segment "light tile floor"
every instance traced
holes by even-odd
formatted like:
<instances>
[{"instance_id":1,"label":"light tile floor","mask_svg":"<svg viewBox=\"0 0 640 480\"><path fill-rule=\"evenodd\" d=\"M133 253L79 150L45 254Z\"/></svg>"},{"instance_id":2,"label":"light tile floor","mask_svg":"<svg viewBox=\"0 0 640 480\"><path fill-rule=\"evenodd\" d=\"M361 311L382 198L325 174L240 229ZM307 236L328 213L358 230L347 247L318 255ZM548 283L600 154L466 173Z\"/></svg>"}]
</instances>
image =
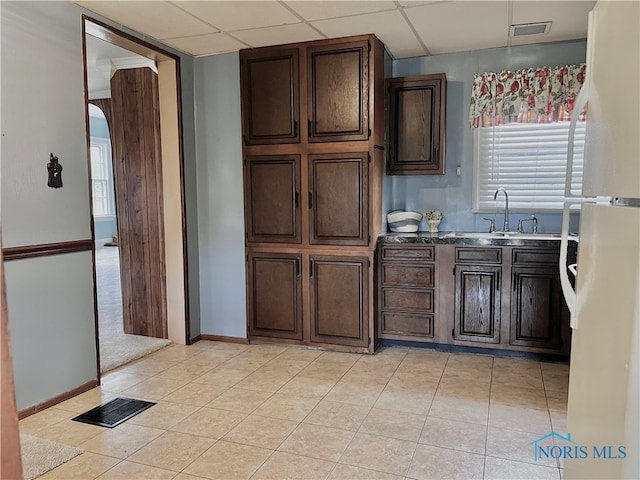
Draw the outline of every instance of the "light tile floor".
<instances>
[{"instance_id":1,"label":"light tile floor","mask_svg":"<svg viewBox=\"0 0 640 480\"><path fill-rule=\"evenodd\" d=\"M441 478L484 479L561 479L562 469L555 461L533 462L532 440L548 432L565 430L568 377L568 365L468 354L451 354L427 350L386 348L372 356L272 345L243 345L204 341L191 346L171 346L103 376L102 386L20 421L21 432L84 448L86 452L40 478L78 479L294 479L436 479ZM126 396L159 402L155 406L112 430L71 421L72 417L117 396Z\"/></svg>"}]
</instances>

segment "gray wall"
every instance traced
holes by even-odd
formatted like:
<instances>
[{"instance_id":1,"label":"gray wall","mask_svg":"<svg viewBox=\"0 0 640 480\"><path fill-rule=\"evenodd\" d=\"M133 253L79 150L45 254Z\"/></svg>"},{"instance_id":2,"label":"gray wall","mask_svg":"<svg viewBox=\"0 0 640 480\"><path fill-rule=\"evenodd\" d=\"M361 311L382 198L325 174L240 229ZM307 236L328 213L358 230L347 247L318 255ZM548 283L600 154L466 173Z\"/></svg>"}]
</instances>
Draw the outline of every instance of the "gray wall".
<instances>
[{"instance_id":1,"label":"gray wall","mask_svg":"<svg viewBox=\"0 0 640 480\"><path fill-rule=\"evenodd\" d=\"M69 3L47 2L35 3L1 2L2 66L2 169L1 173L3 242L5 247L86 239L91 238L84 110L80 12L77 7ZM22 409L42 402L97 378L93 302L91 252L78 253L7 262L6 267L7 299L18 408ZM48 189L46 165L50 151L59 156L64 187L60 189Z\"/></svg>"},{"instance_id":2,"label":"gray wall","mask_svg":"<svg viewBox=\"0 0 640 480\"><path fill-rule=\"evenodd\" d=\"M18 410L36 405L57 395L68 391L97 378L95 341L93 291L91 277L92 263L91 252L79 252L71 254L12 261L6 263L7 292L14 372Z\"/></svg>"},{"instance_id":3,"label":"gray wall","mask_svg":"<svg viewBox=\"0 0 640 480\"><path fill-rule=\"evenodd\" d=\"M393 77L435 73L447 73L446 176L392 176L385 178L383 204L387 209L383 213L396 209L413 210L423 213L431 209L441 210L444 215L440 230L486 230L488 225L481 217L500 215L472 214L473 148L473 130L467 125L473 76L478 73L542 66L552 66L585 62L586 41L581 41L490 49L397 60L393 62ZM535 213L538 218L541 232L559 232L561 228L561 214L542 214L533 212L513 214L511 223L515 225L514 220ZM571 227L577 231L578 215L572 217ZM429 230L423 219L420 230ZM456 176L456 168L461 165L461 176Z\"/></svg>"},{"instance_id":4,"label":"gray wall","mask_svg":"<svg viewBox=\"0 0 640 480\"><path fill-rule=\"evenodd\" d=\"M90 238L90 212L84 112L81 17L84 13L117 27L121 27L70 2L3 2L1 6L1 110L2 126L1 207L3 242L5 247L86 239ZM7 298L18 407L22 409L43 402L97 378L93 304L91 255L87 252L13 261L6 264ZM192 337L200 333L196 178L193 82L193 58L181 54L181 73L184 167L186 189L191 329ZM64 169L62 174L64 185L62 189L48 189L46 165L50 152L57 154ZM124 31L154 44L161 45L128 29Z\"/></svg>"},{"instance_id":5,"label":"gray wall","mask_svg":"<svg viewBox=\"0 0 640 480\"><path fill-rule=\"evenodd\" d=\"M201 305L201 332L205 334L246 338L245 262L244 245L244 222L239 58L237 53L195 58L196 143L197 147L198 199Z\"/></svg>"}]
</instances>

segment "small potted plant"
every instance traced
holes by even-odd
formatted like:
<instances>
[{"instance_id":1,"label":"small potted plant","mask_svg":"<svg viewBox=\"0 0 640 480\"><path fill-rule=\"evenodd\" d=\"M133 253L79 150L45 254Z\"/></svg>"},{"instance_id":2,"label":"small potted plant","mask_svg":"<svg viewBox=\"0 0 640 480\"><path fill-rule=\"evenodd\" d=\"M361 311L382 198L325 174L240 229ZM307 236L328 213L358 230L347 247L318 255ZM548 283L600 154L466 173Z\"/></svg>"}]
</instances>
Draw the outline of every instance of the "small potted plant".
<instances>
[{"instance_id":1,"label":"small potted plant","mask_svg":"<svg viewBox=\"0 0 640 480\"><path fill-rule=\"evenodd\" d=\"M429 210L425 215L425 217L429 226L429 233L438 233L438 227L442 219L443 215L441 211L437 210Z\"/></svg>"}]
</instances>

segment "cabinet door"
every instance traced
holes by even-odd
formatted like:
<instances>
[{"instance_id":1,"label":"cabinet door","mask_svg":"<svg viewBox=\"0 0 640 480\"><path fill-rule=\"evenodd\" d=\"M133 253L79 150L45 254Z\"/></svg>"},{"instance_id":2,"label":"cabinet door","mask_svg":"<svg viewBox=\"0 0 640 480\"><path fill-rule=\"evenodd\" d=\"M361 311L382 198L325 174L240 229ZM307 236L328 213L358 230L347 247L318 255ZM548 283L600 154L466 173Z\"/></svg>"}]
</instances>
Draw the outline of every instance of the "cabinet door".
<instances>
[{"instance_id":1,"label":"cabinet door","mask_svg":"<svg viewBox=\"0 0 640 480\"><path fill-rule=\"evenodd\" d=\"M368 154L363 152L344 154L309 155L309 180L310 244L339 245L365 245L369 244L368 205Z\"/></svg>"},{"instance_id":2,"label":"cabinet door","mask_svg":"<svg viewBox=\"0 0 640 480\"><path fill-rule=\"evenodd\" d=\"M363 347L368 346L369 339L368 292L369 279L368 267L369 261L367 257L315 256L310 256L310 280L311 342Z\"/></svg>"},{"instance_id":3,"label":"cabinet door","mask_svg":"<svg viewBox=\"0 0 640 480\"><path fill-rule=\"evenodd\" d=\"M562 295L557 268L549 267L512 267L511 317L510 334L510 344L522 346L545 348L558 350L562 348L561 334L562 312Z\"/></svg>"},{"instance_id":4,"label":"cabinet door","mask_svg":"<svg viewBox=\"0 0 640 480\"><path fill-rule=\"evenodd\" d=\"M299 143L299 49L272 48L241 52L242 107L244 140L246 145L284 143Z\"/></svg>"},{"instance_id":5,"label":"cabinet door","mask_svg":"<svg viewBox=\"0 0 640 480\"><path fill-rule=\"evenodd\" d=\"M293 254L254 253L248 256L248 311L250 336L264 336L302 340L302 294L300 268L301 264L301 256Z\"/></svg>"},{"instance_id":6,"label":"cabinet door","mask_svg":"<svg viewBox=\"0 0 640 480\"><path fill-rule=\"evenodd\" d=\"M300 155L280 155L278 156L248 156L245 160L245 218L247 237L248 242L272 242L301 243L300 208L299 194L300 188Z\"/></svg>"},{"instance_id":7,"label":"cabinet door","mask_svg":"<svg viewBox=\"0 0 640 480\"><path fill-rule=\"evenodd\" d=\"M387 161L388 163L387 174L422 174L445 174L445 121L446 99L446 78L444 74L429 75L394 79L388 82L389 102L389 144Z\"/></svg>"},{"instance_id":8,"label":"cabinet door","mask_svg":"<svg viewBox=\"0 0 640 480\"><path fill-rule=\"evenodd\" d=\"M308 90L309 142L319 142L367 140L369 135L369 41L354 42L313 47L307 48L308 68Z\"/></svg>"},{"instance_id":9,"label":"cabinet door","mask_svg":"<svg viewBox=\"0 0 640 480\"><path fill-rule=\"evenodd\" d=\"M499 343L501 292L501 275L502 267L485 265L480 266L470 265L455 265L455 313L454 340L472 341L490 343Z\"/></svg>"}]
</instances>

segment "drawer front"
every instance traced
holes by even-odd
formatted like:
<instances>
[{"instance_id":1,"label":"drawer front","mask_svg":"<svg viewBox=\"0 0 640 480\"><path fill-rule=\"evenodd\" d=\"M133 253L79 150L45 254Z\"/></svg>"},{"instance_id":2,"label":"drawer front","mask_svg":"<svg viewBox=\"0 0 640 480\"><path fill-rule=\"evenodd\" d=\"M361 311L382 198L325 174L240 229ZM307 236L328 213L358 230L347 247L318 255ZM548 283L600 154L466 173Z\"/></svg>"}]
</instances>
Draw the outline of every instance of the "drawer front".
<instances>
[{"instance_id":1,"label":"drawer front","mask_svg":"<svg viewBox=\"0 0 640 480\"><path fill-rule=\"evenodd\" d=\"M433 287L434 283L434 266L429 264L423 266L407 265L392 263L382 263L382 279L383 285L390 286L396 285L401 286L428 287Z\"/></svg>"},{"instance_id":2,"label":"drawer front","mask_svg":"<svg viewBox=\"0 0 640 480\"><path fill-rule=\"evenodd\" d=\"M416 310L428 313L432 313L434 308L434 290L413 290L390 288L382 288L382 309Z\"/></svg>"},{"instance_id":3,"label":"drawer front","mask_svg":"<svg viewBox=\"0 0 640 480\"><path fill-rule=\"evenodd\" d=\"M486 264L484 263L500 264L502 261L502 248L487 248L465 247L457 247L455 250L455 259L456 263L479 263Z\"/></svg>"},{"instance_id":4,"label":"drawer front","mask_svg":"<svg viewBox=\"0 0 640 480\"><path fill-rule=\"evenodd\" d=\"M512 260L514 265L537 265L541 264L550 265L558 265L559 261L559 250L555 249L518 249L514 248L512 254Z\"/></svg>"},{"instance_id":5,"label":"drawer front","mask_svg":"<svg viewBox=\"0 0 640 480\"><path fill-rule=\"evenodd\" d=\"M416 315L386 312L382 314L382 334L407 335L434 338L434 315Z\"/></svg>"},{"instance_id":6,"label":"drawer front","mask_svg":"<svg viewBox=\"0 0 640 480\"><path fill-rule=\"evenodd\" d=\"M382 260L420 260L433 261L435 258L435 246L421 246L407 245L399 246L396 245L392 246L382 246Z\"/></svg>"}]
</instances>

